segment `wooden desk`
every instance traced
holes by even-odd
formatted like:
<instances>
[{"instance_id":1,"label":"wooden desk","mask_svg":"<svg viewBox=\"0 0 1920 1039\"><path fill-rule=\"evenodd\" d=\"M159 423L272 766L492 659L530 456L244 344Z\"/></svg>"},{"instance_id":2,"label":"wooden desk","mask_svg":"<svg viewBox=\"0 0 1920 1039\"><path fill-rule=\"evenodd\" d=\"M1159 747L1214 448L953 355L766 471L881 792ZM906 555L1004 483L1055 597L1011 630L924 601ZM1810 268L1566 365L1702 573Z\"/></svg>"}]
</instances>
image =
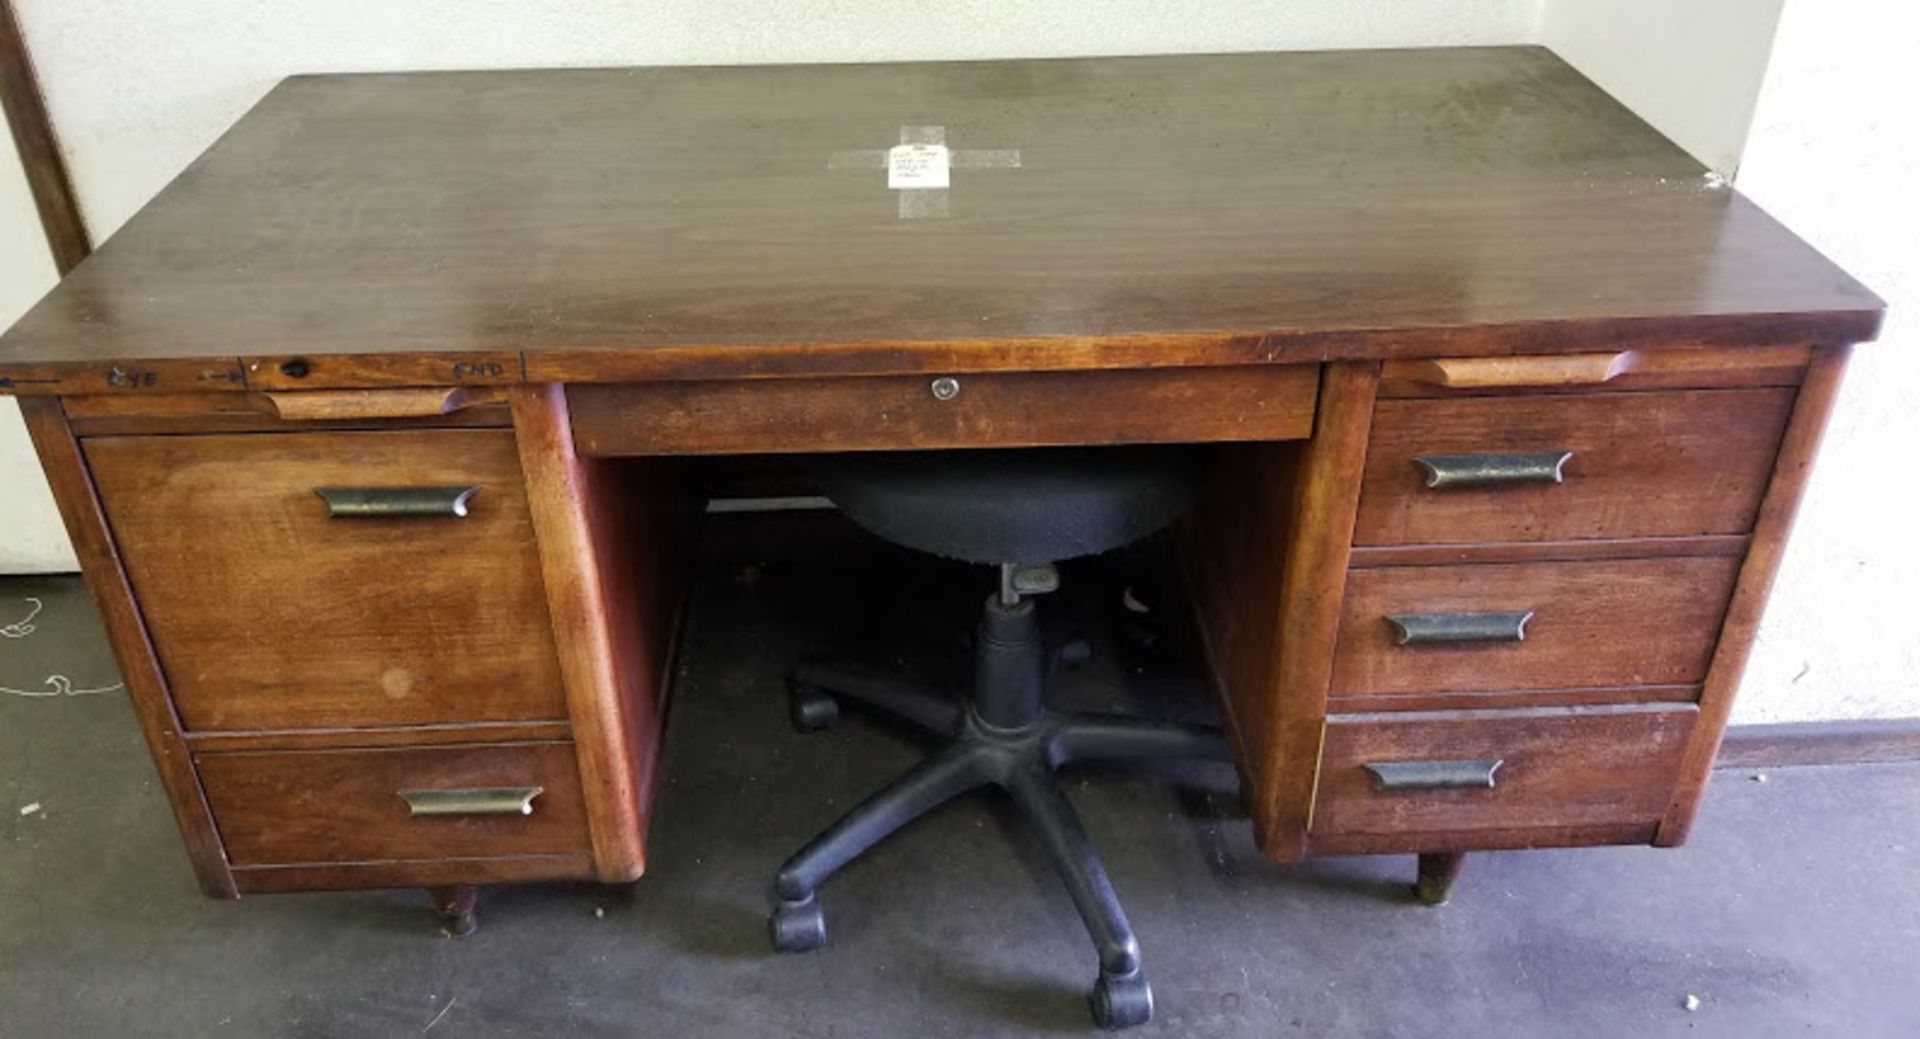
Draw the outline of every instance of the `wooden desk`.
<instances>
[{"instance_id":1,"label":"wooden desk","mask_svg":"<svg viewBox=\"0 0 1920 1039\"><path fill-rule=\"evenodd\" d=\"M695 497L676 478L675 455L1160 441L1215 442L1213 492L1183 527L1186 569L1261 847L1278 860L1323 852L1418 852L1436 898L1466 849L1682 841L1692 820L1849 346L1876 334L1880 301L1544 49L1477 49L852 66L301 76L285 81L0 341L0 390L20 395L203 884L212 893L639 876ZM890 149L945 142L948 188L890 188Z\"/></svg>"}]
</instances>

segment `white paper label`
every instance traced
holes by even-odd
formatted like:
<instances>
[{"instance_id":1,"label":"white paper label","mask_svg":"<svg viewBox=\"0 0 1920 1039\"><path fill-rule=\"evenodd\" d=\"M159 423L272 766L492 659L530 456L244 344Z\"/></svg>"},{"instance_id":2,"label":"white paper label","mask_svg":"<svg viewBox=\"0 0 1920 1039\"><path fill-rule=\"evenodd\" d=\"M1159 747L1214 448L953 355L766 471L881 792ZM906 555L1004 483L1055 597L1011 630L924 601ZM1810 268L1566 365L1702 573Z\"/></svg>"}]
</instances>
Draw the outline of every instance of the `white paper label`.
<instances>
[{"instance_id":1,"label":"white paper label","mask_svg":"<svg viewBox=\"0 0 1920 1039\"><path fill-rule=\"evenodd\" d=\"M947 189L950 185L950 155L947 146L936 144L899 144L888 151L888 187L892 189Z\"/></svg>"}]
</instances>

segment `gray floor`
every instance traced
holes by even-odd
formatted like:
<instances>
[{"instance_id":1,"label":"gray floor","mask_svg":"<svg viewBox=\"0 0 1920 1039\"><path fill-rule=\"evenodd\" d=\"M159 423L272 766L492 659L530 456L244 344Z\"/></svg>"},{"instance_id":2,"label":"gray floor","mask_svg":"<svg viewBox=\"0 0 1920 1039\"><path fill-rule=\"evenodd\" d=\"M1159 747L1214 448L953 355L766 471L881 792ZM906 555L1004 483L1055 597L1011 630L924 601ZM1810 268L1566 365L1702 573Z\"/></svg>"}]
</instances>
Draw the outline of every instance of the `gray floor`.
<instances>
[{"instance_id":1,"label":"gray floor","mask_svg":"<svg viewBox=\"0 0 1920 1039\"><path fill-rule=\"evenodd\" d=\"M278 896L223 903L198 896L126 702L118 680L85 594L74 579L0 579L0 891L0 1035L760 1035L916 1037L1087 1033L1080 993L1093 974L1093 958L1069 903L1005 808L986 796L954 804L858 863L824 888L833 945L807 957L772 957L763 944L764 889L772 866L839 810L913 759L909 739L859 719L810 737L786 727L778 673L798 646L891 646L909 671L957 666L978 575L890 558L883 567L710 566L692 617L647 877L634 887L547 886L489 891L476 936L442 937L414 891ZM1912 1036L1920 1033L1920 766L1720 772L1688 848L1487 854L1473 858L1451 905L1436 911L1408 902L1409 857L1338 859L1282 868L1256 855L1227 770L1205 766L1148 776L1089 773L1071 787L1139 931L1160 1008L1147 1036ZM1075 701L1204 714L1178 639L1112 609L1122 578L1153 583L1148 562L1066 575L1104 653L1063 692Z\"/></svg>"}]
</instances>

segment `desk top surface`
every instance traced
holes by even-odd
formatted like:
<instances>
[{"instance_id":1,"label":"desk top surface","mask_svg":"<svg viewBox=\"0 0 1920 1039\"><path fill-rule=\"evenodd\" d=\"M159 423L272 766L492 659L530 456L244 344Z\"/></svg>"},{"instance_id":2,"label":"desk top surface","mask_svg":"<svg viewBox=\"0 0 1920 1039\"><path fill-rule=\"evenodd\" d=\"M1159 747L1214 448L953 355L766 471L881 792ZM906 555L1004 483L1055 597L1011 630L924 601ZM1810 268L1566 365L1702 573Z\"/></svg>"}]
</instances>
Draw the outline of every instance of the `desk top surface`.
<instances>
[{"instance_id":1,"label":"desk top surface","mask_svg":"<svg viewBox=\"0 0 1920 1039\"><path fill-rule=\"evenodd\" d=\"M286 79L0 341L0 376L75 392L84 366L202 363L199 383L259 383L263 358L371 354L366 381L420 381L404 355L507 357L494 378L682 377L800 371L1198 363L1431 353L1437 341L1469 353L1534 352L1646 338L1726 341L1871 338L1883 305L1869 292L1549 52L1531 47L913 64L327 75ZM892 146L918 142L948 147L949 187L890 188Z\"/></svg>"}]
</instances>

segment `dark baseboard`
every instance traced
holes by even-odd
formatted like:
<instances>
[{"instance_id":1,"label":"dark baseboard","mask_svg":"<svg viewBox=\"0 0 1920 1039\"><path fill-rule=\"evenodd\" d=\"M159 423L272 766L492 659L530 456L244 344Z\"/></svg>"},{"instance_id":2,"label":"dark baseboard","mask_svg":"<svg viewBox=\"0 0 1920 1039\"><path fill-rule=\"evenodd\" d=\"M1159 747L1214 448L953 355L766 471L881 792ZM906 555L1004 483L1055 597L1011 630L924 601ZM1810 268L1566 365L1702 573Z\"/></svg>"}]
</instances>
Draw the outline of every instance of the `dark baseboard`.
<instances>
[{"instance_id":1,"label":"dark baseboard","mask_svg":"<svg viewBox=\"0 0 1920 1039\"><path fill-rule=\"evenodd\" d=\"M1726 733L1715 767L1760 767L1920 761L1920 718L1732 726Z\"/></svg>"}]
</instances>

